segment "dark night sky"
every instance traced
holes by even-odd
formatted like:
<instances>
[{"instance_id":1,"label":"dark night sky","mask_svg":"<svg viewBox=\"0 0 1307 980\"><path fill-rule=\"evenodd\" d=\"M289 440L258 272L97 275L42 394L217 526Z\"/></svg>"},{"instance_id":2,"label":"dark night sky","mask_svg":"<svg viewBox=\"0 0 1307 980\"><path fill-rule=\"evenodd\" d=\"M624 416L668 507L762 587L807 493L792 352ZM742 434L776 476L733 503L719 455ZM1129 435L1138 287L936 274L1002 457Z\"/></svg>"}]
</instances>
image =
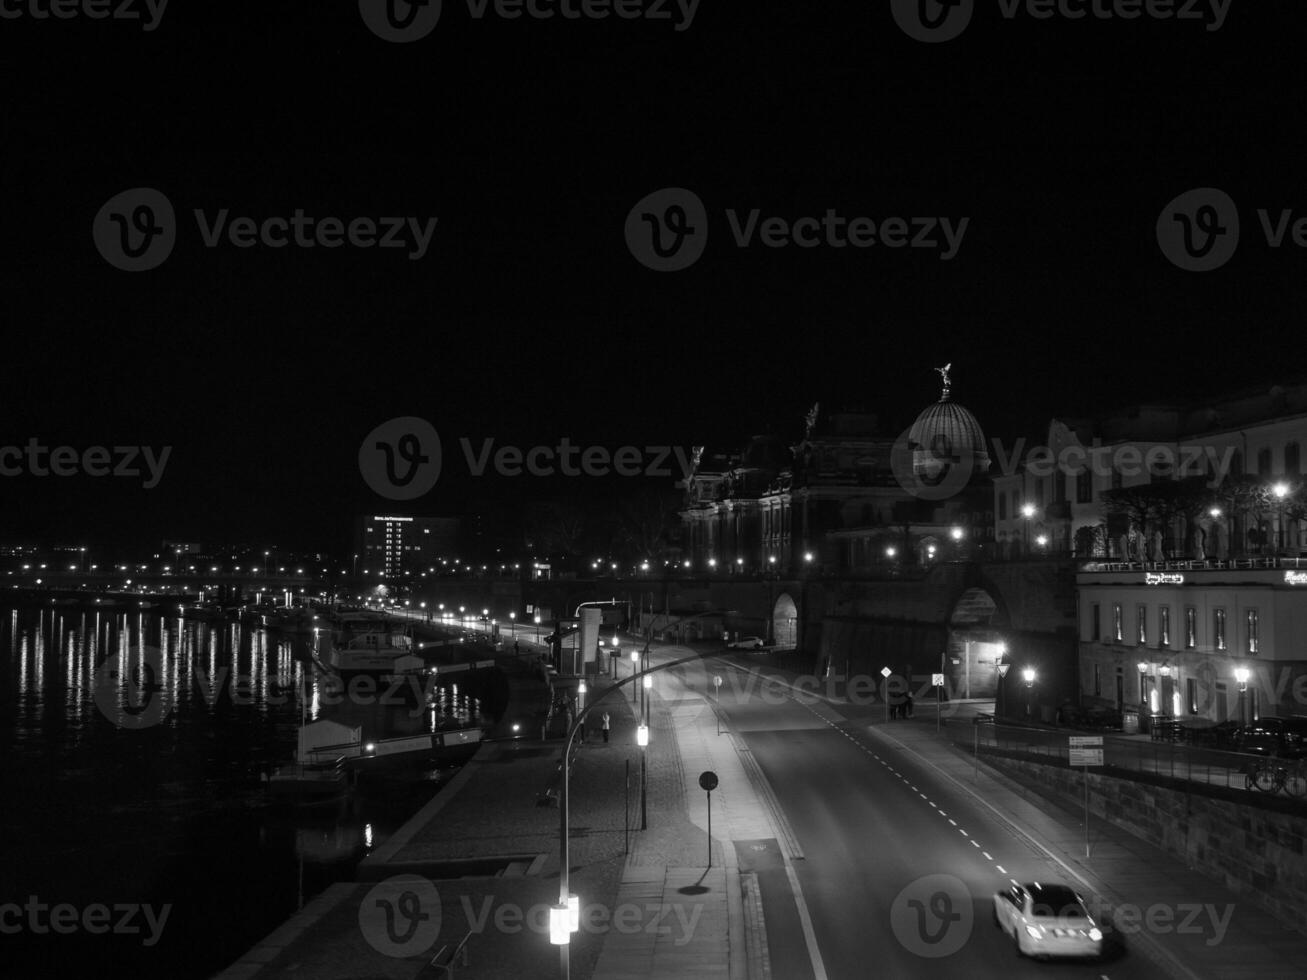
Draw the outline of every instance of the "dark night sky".
<instances>
[{"instance_id":1,"label":"dark night sky","mask_svg":"<svg viewBox=\"0 0 1307 980\"><path fill-rule=\"evenodd\" d=\"M183 537L342 547L350 514L388 508L362 482L355 459L362 436L388 418L411 414L432 420L450 453L459 435L515 443L736 445L769 425L797 435L807 407L861 403L901 427L939 392L932 366L953 361L956 399L974 411L991 436L1120 403L1187 397L1299 375L1307 250L1265 247L1254 209L1307 208L1301 15L1285 5L1234 0L1220 31L1193 22L1003 19L997 0L980 0L966 33L944 44L920 44L896 27L887 3L702 3L689 31L651 21L472 20L464 4L447 2L435 32L415 44L386 44L367 30L354 3L175 5L152 33L119 21L2 20L3 130L5 387L0 445L172 445L166 477L153 491L127 479L0 477L0 538ZM723 216L727 208L773 215L969 216L960 254L949 263L915 249L736 249ZM414 263L401 250L204 248L190 210L226 208L234 215L438 216L431 252ZM1239 202L1244 244L1225 269L1185 273L1164 259L1153 234L1159 210L1178 193L1217 186ZM632 258L622 226L636 200L667 185L693 189L706 203L712 235L702 259L683 273L653 273ZM139 185L161 189L177 209L181 228L173 255L149 272L121 273L92 244L91 221L110 196ZM461 509L470 495L532 495L531 479L467 481L452 473L409 510L436 514Z\"/></svg>"}]
</instances>

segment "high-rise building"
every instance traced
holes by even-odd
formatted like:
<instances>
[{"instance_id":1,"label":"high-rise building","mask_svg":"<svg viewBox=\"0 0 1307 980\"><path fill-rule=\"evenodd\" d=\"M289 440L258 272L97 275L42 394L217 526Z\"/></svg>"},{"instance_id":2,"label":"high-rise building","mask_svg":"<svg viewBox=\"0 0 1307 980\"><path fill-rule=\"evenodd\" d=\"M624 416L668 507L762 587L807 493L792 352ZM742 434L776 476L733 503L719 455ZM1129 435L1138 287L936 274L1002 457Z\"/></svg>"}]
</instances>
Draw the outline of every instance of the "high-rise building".
<instances>
[{"instance_id":1,"label":"high-rise building","mask_svg":"<svg viewBox=\"0 0 1307 980\"><path fill-rule=\"evenodd\" d=\"M438 518L392 515L360 516L356 524L354 566L358 574L390 582L399 582L411 574L418 573L446 558L455 557L460 526L459 518Z\"/></svg>"}]
</instances>

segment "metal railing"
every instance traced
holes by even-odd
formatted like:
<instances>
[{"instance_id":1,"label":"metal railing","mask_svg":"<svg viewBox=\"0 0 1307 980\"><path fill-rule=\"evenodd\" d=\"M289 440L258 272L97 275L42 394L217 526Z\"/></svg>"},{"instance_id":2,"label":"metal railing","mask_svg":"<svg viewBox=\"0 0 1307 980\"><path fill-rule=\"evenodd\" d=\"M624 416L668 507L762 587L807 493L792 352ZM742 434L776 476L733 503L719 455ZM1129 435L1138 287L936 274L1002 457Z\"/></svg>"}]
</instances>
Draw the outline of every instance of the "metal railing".
<instances>
[{"instance_id":1,"label":"metal railing","mask_svg":"<svg viewBox=\"0 0 1307 980\"><path fill-rule=\"evenodd\" d=\"M1200 559L1173 559L1161 561L1112 561L1092 560L1084 562L1080 570L1086 572L1161 571L1250 570L1307 569L1307 558L1271 556L1251 556L1247 557L1220 560Z\"/></svg>"},{"instance_id":2,"label":"metal railing","mask_svg":"<svg viewBox=\"0 0 1307 980\"><path fill-rule=\"evenodd\" d=\"M1168 741L1104 734L1102 738L1103 767L1092 767L1093 772L1123 778L1161 779L1192 784L1195 792L1210 789L1247 794L1240 802L1265 802L1272 799L1282 801L1284 806L1307 814L1307 800L1288 792L1276 796L1249 776L1268 765L1294 772L1302 771L1295 761ZM955 745L969 752L1069 768L1069 736L1086 734L1070 730L1052 731L989 723L974 725L974 731L954 734Z\"/></svg>"}]
</instances>

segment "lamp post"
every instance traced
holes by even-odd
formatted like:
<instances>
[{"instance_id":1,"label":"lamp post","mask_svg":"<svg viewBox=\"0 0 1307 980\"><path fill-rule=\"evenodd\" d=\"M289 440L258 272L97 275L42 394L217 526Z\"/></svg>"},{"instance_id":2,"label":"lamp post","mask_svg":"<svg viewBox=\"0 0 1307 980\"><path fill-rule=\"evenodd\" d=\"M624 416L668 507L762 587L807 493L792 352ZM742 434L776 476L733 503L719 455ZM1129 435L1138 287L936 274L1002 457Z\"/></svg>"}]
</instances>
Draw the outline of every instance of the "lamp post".
<instances>
[{"instance_id":1,"label":"lamp post","mask_svg":"<svg viewBox=\"0 0 1307 980\"><path fill-rule=\"evenodd\" d=\"M1024 519L1024 537L1025 553L1028 558L1029 555L1029 536L1030 522L1035 513L1035 508L1033 504L1027 502L1021 506L1021 513Z\"/></svg>"},{"instance_id":2,"label":"lamp post","mask_svg":"<svg viewBox=\"0 0 1307 980\"><path fill-rule=\"evenodd\" d=\"M1238 684L1240 725L1246 727L1248 723L1246 716L1246 699L1247 683L1251 672L1246 668L1241 667L1234 670L1234 675Z\"/></svg>"},{"instance_id":3,"label":"lamp post","mask_svg":"<svg viewBox=\"0 0 1307 980\"><path fill-rule=\"evenodd\" d=\"M516 613L511 611L509 614L511 626L510 627L510 632L511 638L515 639L515 627Z\"/></svg>"},{"instance_id":4,"label":"lamp post","mask_svg":"<svg viewBox=\"0 0 1307 980\"><path fill-rule=\"evenodd\" d=\"M1285 538L1283 530L1283 509L1284 501L1290 492L1287 484L1281 481L1276 483L1271 489L1277 500L1277 554L1283 554L1285 547Z\"/></svg>"},{"instance_id":5,"label":"lamp post","mask_svg":"<svg viewBox=\"0 0 1307 980\"><path fill-rule=\"evenodd\" d=\"M1030 720L1032 713L1032 692L1033 684L1036 678L1036 673L1034 669L1030 667L1025 667L1021 673L1027 689L1026 708L1027 719Z\"/></svg>"},{"instance_id":6,"label":"lamp post","mask_svg":"<svg viewBox=\"0 0 1307 980\"><path fill-rule=\"evenodd\" d=\"M997 694L1000 702L1003 689L1003 681L1011 665L1004 663L1000 660L996 662L996 666L998 677Z\"/></svg>"},{"instance_id":7,"label":"lamp post","mask_svg":"<svg viewBox=\"0 0 1307 980\"><path fill-rule=\"evenodd\" d=\"M633 649L630 654L632 663L632 677L635 677L638 670L638 662L640 655L639 651ZM634 707L637 702L637 691L633 686L632 693L632 701Z\"/></svg>"}]
</instances>

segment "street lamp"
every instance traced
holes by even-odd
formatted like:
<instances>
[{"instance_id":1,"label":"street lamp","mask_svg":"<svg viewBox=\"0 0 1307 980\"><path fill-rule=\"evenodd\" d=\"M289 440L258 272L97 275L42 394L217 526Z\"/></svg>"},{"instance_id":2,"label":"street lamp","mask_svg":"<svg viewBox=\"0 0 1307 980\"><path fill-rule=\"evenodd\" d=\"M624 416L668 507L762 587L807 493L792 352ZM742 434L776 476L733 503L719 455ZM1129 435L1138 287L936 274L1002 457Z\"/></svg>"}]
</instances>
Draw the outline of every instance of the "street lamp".
<instances>
[{"instance_id":1,"label":"street lamp","mask_svg":"<svg viewBox=\"0 0 1307 980\"><path fill-rule=\"evenodd\" d=\"M509 615L510 616L511 630L510 634L512 638L515 638L515 626L516 612L510 612Z\"/></svg>"},{"instance_id":2,"label":"street lamp","mask_svg":"<svg viewBox=\"0 0 1307 980\"><path fill-rule=\"evenodd\" d=\"M1029 554L1029 532L1030 522L1036 512L1033 504L1027 502L1021 506L1021 514L1025 520L1024 531L1025 550L1027 555Z\"/></svg>"},{"instance_id":3,"label":"street lamp","mask_svg":"<svg viewBox=\"0 0 1307 980\"><path fill-rule=\"evenodd\" d=\"M1248 724L1246 716L1246 699L1247 683L1251 674L1247 668L1242 667L1234 669L1234 676L1238 683L1240 724L1245 727Z\"/></svg>"},{"instance_id":4,"label":"street lamp","mask_svg":"<svg viewBox=\"0 0 1307 980\"><path fill-rule=\"evenodd\" d=\"M1032 708L1031 701L1033 684L1036 678L1036 673L1034 669L1030 667L1025 667L1022 672L1022 676L1026 686L1027 693L1026 713L1028 720L1032 714Z\"/></svg>"},{"instance_id":5,"label":"street lamp","mask_svg":"<svg viewBox=\"0 0 1307 980\"><path fill-rule=\"evenodd\" d=\"M1278 482L1272 487L1272 491L1277 500L1277 554L1282 553L1285 547L1283 528L1283 509L1284 499L1289 495L1289 487L1286 482Z\"/></svg>"}]
</instances>

